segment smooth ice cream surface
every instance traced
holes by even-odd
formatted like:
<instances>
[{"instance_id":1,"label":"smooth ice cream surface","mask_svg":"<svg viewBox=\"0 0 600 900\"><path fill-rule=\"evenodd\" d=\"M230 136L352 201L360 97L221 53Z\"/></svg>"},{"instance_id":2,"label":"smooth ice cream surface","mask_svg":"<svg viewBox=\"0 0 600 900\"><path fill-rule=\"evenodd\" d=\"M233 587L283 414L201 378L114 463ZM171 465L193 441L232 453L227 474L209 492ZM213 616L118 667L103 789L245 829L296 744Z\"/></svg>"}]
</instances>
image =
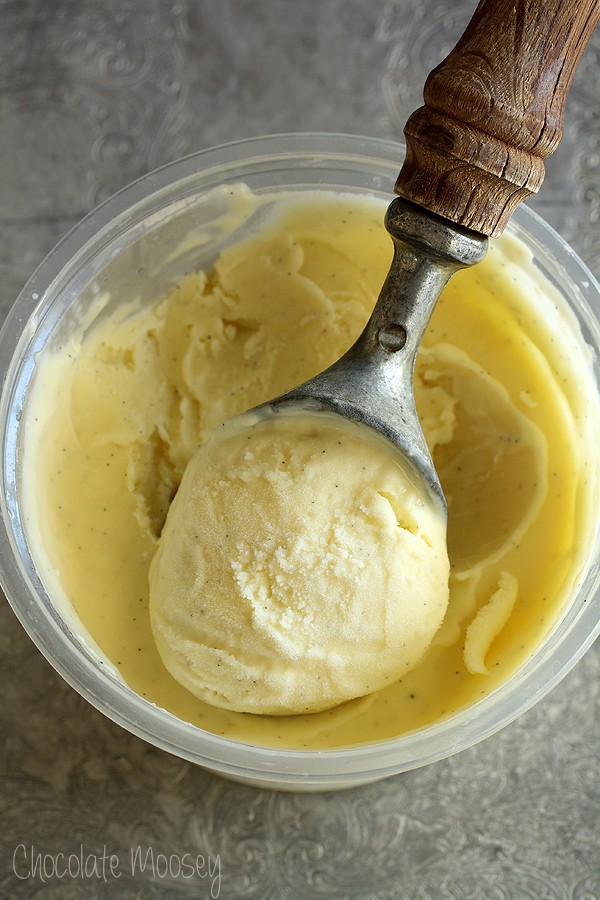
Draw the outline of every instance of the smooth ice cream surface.
<instances>
[{"instance_id":1,"label":"smooth ice cream surface","mask_svg":"<svg viewBox=\"0 0 600 900\"><path fill-rule=\"evenodd\" d=\"M387 686L413 667L423 655L442 621L448 601L448 568L445 514L400 464L392 446L360 427L327 414L280 414L245 424L246 416L217 431L192 457L170 510L150 572L150 614L154 636L163 661L175 679L203 700L238 711L283 715L323 710Z\"/></svg>"},{"instance_id":2,"label":"smooth ice cream surface","mask_svg":"<svg viewBox=\"0 0 600 900\"><path fill-rule=\"evenodd\" d=\"M80 321L41 352L24 418L23 487L27 528L40 574L62 609L74 611L74 628L135 692L183 719L212 732L259 745L318 749L386 740L437 721L476 703L516 673L551 633L569 605L589 559L598 524L598 448L600 444L598 393L584 340L565 302L535 265L526 246L511 233L492 243L485 261L452 277L437 305L417 360L415 386L417 408L448 504L449 601L445 617L423 656L410 671L377 691L322 712L288 716L251 715L219 708L202 700L173 678L163 664L150 626L149 571L170 506L192 457L224 421L312 377L340 357L363 329L388 270L393 249L382 223L387 202L361 196L318 193L255 198L246 190L232 188L209 205L211 216L188 241L202 255L204 236L218 235L206 265L195 272L158 258L156 240L136 247L132 268L145 265L149 272L178 269L179 282L155 299L108 272ZM215 210L224 200L227 239L219 242Z\"/></svg>"}]
</instances>

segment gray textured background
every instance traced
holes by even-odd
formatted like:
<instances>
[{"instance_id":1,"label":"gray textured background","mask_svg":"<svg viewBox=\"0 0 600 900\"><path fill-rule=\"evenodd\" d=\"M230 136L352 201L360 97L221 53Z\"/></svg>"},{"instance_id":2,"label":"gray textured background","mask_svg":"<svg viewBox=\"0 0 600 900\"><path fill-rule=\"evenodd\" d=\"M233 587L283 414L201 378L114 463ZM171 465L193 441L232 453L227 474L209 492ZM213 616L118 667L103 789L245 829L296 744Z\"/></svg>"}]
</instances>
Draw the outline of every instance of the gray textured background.
<instances>
[{"instance_id":1,"label":"gray textured background","mask_svg":"<svg viewBox=\"0 0 600 900\"><path fill-rule=\"evenodd\" d=\"M289 898L600 898L600 646L596 645L551 696L498 735L448 761L371 786L337 794L292 795L233 785L142 743L97 713L61 680L37 652L4 602L0 608L0 780L0 898L208 897ZM3 316L32 270L62 235L99 201L144 172L189 152L253 134L317 130L400 138L405 117L419 104L424 75L449 49L476 5L474 0L163 0L0 0L0 309ZM598 276L600 272L600 33L595 34L571 91L564 142L549 163L544 191L531 203L570 241ZM21 845L37 854L82 853L99 861L104 851L116 855L119 877L59 878L21 878L30 866L15 849ZM220 865L220 877L173 878L132 869L131 852L137 847L180 859L201 854Z\"/></svg>"}]
</instances>

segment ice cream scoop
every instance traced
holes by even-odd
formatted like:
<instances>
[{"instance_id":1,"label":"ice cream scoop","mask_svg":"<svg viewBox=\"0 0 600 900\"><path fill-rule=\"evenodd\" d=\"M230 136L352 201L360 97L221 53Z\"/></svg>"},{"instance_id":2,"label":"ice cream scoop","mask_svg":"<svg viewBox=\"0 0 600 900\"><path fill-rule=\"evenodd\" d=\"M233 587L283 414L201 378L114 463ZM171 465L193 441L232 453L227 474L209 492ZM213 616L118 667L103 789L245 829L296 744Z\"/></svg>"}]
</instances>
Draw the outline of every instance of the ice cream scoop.
<instances>
[{"instance_id":1,"label":"ice cream scoop","mask_svg":"<svg viewBox=\"0 0 600 900\"><path fill-rule=\"evenodd\" d=\"M150 570L150 615L155 642L166 667L179 683L207 702L241 712L287 715L323 710L380 689L406 675L425 654L443 620L449 597L445 499L415 410L413 373L417 351L438 297L455 270L483 260L489 236L499 234L516 205L541 185L544 158L559 141L564 97L576 63L600 11L597 0L575 3L484 0L455 50L427 80L424 107L407 122L408 152L385 223L395 245L394 259L369 322L355 344L328 369L285 394L224 424L191 458L170 510Z\"/></svg>"},{"instance_id":2,"label":"ice cream scoop","mask_svg":"<svg viewBox=\"0 0 600 900\"><path fill-rule=\"evenodd\" d=\"M412 114L406 125L407 155L396 184L397 197L387 210L386 225L395 245L394 259L374 311L363 333L347 353L325 371L263 407L278 412L300 407L327 410L365 425L388 438L413 467L435 497L444 504L443 493L417 418L412 385L415 358L425 329L443 287L455 271L484 259L489 236L499 236L518 203L539 189L544 175L543 159L554 151L560 140L565 99L579 59L600 15L599 0L483 0L453 51L428 77L424 93L425 105Z\"/></svg>"},{"instance_id":3,"label":"ice cream scoop","mask_svg":"<svg viewBox=\"0 0 600 900\"><path fill-rule=\"evenodd\" d=\"M208 440L190 461L172 506L150 571L152 627L157 646L168 671L193 694L216 706L246 712L275 715L316 712L388 686L416 666L440 626L447 608L449 568L445 520L404 473L380 436L366 441L361 427L322 413L311 416L303 410L301 415L258 417L250 430L229 427Z\"/></svg>"}]
</instances>

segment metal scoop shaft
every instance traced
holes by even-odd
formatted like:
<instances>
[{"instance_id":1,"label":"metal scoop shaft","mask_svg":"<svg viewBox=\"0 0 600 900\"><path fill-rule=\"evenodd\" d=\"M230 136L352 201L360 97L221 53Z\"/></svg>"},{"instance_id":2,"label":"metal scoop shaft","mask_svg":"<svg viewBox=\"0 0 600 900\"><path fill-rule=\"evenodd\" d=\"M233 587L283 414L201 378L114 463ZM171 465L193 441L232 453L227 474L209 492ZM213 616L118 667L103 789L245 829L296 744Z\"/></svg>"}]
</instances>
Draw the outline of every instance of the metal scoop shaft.
<instances>
[{"instance_id":1,"label":"metal scoop shaft","mask_svg":"<svg viewBox=\"0 0 600 900\"><path fill-rule=\"evenodd\" d=\"M322 373L271 402L270 407L280 411L299 404L308 409L328 411L368 426L390 440L414 466L434 495L444 502L443 493L420 424L414 403L413 380L416 355L439 295L453 273L459 269L481 261L486 254L488 241L486 237L453 225L401 198L396 198L388 208L385 225L393 240L395 249L390 269L373 312L362 334L344 356Z\"/></svg>"}]
</instances>

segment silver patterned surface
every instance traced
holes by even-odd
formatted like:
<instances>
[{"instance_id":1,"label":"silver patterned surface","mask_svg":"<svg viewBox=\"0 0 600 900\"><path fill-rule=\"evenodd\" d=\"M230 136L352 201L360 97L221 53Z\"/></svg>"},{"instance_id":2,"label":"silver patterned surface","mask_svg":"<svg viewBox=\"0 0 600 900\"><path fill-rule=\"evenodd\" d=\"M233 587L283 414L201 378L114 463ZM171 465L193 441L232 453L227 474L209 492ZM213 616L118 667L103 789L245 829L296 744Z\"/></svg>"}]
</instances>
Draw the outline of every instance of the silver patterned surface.
<instances>
[{"instance_id":1,"label":"silver patterned surface","mask_svg":"<svg viewBox=\"0 0 600 900\"><path fill-rule=\"evenodd\" d=\"M5 603L0 606L0 700L0 898L206 898L379 898L490 898L590 900L600 897L600 651L598 644L550 696L494 738L445 762L373 785L337 794L293 795L230 784L142 743L101 716L63 683L28 640ZM156 0L0 0L0 301L3 316L29 274L55 242L94 204L137 176L189 151L260 133L321 130L400 138L405 117L419 104L422 80L459 34L475 4L461 0ZM598 276L600 272L600 33L596 33L571 91L564 142L548 165L546 186L532 204L569 239Z\"/></svg>"}]
</instances>

